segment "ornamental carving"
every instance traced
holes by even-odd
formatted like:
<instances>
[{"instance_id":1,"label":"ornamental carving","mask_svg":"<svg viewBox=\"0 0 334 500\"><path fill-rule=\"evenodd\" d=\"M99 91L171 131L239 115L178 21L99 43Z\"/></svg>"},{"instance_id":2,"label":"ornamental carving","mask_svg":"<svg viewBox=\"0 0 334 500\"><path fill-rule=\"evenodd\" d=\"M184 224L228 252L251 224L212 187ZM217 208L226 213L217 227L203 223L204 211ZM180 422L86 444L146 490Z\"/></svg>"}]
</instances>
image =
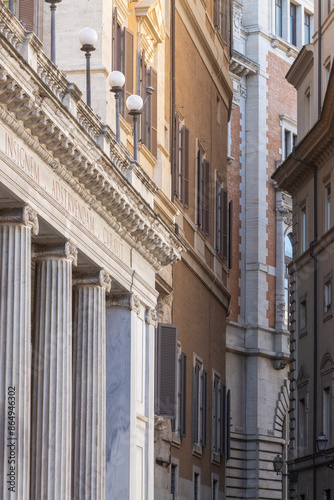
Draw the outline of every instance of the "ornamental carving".
<instances>
[{"instance_id":1,"label":"ornamental carving","mask_svg":"<svg viewBox=\"0 0 334 500\"><path fill-rule=\"evenodd\" d=\"M75 245L68 241L54 244L48 244L34 245L33 252L33 257L38 260L45 259L57 258L59 259L63 258L72 261L72 265L77 265L77 257L78 251Z\"/></svg>"},{"instance_id":2,"label":"ornamental carving","mask_svg":"<svg viewBox=\"0 0 334 500\"><path fill-rule=\"evenodd\" d=\"M114 295L109 298L107 302L108 307L118 307L127 308L139 314L140 310L140 301L139 296L133 293L129 293L127 294Z\"/></svg>"},{"instance_id":3,"label":"ornamental carving","mask_svg":"<svg viewBox=\"0 0 334 500\"><path fill-rule=\"evenodd\" d=\"M22 224L31 228L33 235L37 235L39 230L39 226L37 213L29 206L27 205L23 207L17 207L6 209L0 210L0 223Z\"/></svg>"},{"instance_id":4,"label":"ornamental carving","mask_svg":"<svg viewBox=\"0 0 334 500\"><path fill-rule=\"evenodd\" d=\"M105 270L101 270L96 272L80 276L73 279L73 286L86 286L93 285L98 286L105 289L107 293L110 292L111 286L111 277Z\"/></svg>"},{"instance_id":5,"label":"ornamental carving","mask_svg":"<svg viewBox=\"0 0 334 500\"><path fill-rule=\"evenodd\" d=\"M287 208L282 206L276 208L276 218L278 221L282 221L287 225L289 226L292 225L292 214L290 210Z\"/></svg>"}]
</instances>

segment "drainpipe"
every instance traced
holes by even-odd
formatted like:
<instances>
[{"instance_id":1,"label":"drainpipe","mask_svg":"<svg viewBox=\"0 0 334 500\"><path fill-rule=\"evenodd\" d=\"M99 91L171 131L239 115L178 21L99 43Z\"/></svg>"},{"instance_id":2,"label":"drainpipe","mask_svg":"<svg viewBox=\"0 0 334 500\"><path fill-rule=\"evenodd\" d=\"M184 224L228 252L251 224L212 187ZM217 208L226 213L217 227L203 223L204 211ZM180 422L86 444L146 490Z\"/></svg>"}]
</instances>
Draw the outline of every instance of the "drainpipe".
<instances>
[{"instance_id":1,"label":"drainpipe","mask_svg":"<svg viewBox=\"0 0 334 500\"><path fill-rule=\"evenodd\" d=\"M172 179L172 185L171 200L174 201L174 195L175 189L174 182L176 181L174 178L174 173L176 154L175 147L176 143L175 132L175 0L171 0L171 61L172 65L171 72L172 70L171 79L172 79L171 100L172 101L171 108L172 134L171 133L172 145L171 157Z\"/></svg>"},{"instance_id":2,"label":"drainpipe","mask_svg":"<svg viewBox=\"0 0 334 500\"><path fill-rule=\"evenodd\" d=\"M291 156L297 161L313 169L314 175L314 238L310 244L310 254L314 262L314 281L313 285L314 303L314 340L313 347L314 351L313 362L313 369L314 373L313 376L314 380L313 395L313 500L317 500L317 471L315 461L315 454L317 450L317 444L316 440L317 436L317 417L318 377L318 330L317 326L318 310L317 284L318 280L318 261L313 251L314 245L317 241L318 237L317 210L318 201L317 200L317 166L312 162L308 162L298 158L294 154L294 149Z\"/></svg>"}]
</instances>

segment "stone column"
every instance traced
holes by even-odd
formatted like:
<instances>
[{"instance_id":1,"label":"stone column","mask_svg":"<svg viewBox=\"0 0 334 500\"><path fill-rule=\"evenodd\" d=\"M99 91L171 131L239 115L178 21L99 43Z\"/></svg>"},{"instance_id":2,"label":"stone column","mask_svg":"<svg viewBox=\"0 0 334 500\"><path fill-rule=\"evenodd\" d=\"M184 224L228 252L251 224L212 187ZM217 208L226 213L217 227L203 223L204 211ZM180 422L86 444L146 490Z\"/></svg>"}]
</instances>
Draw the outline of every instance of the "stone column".
<instances>
[{"instance_id":1,"label":"stone column","mask_svg":"<svg viewBox=\"0 0 334 500\"><path fill-rule=\"evenodd\" d=\"M32 383L32 425L31 500L69 500L71 496L71 453L72 361L72 264L76 264L77 251L73 244L68 242L50 246L44 245L35 248L36 268L33 334Z\"/></svg>"},{"instance_id":2,"label":"stone column","mask_svg":"<svg viewBox=\"0 0 334 500\"><path fill-rule=\"evenodd\" d=\"M84 276L74 281L75 288L74 297L73 354L73 417L72 440L73 445L72 454L72 498L79 500L100 500L105 498L106 436L106 371L105 367L106 357L105 333L106 329L105 298L106 291L110 291L111 278L104 270L93 274Z\"/></svg>"},{"instance_id":3,"label":"stone column","mask_svg":"<svg viewBox=\"0 0 334 500\"><path fill-rule=\"evenodd\" d=\"M38 234L38 221L36 213L29 207L25 207L0 210L0 368L0 488L0 498L5 499L25 499L29 497L30 443L30 398L31 364L31 233Z\"/></svg>"}]
</instances>

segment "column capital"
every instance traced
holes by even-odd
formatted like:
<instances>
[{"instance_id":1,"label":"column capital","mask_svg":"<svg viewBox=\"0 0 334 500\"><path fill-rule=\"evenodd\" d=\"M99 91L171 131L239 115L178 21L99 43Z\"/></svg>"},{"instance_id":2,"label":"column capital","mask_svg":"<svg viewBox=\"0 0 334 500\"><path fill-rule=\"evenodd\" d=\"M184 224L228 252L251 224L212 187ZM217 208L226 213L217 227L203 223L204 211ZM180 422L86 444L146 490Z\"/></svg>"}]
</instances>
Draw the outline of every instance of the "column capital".
<instances>
[{"instance_id":1,"label":"column capital","mask_svg":"<svg viewBox=\"0 0 334 500\"><path fill-rule=\"evenodd\" d=\"M77 254L78 252L76 247L72 242L67 241L48 245L49 244L34 245L33 257L37 260L52 258L62 258L66 259L71 260L73 265L77 265Z\"/></svg>"},{"instance_id":2,"label":"column capital","mask_svg":"<svg viewBox=\"0 0 334 500\"><path fill-rule=\"evenodd\" d=\"M6 223L19 224L27 226L31 228L33 234L37 235L39 231L39 226L37 213L28 205L21 207L16 207L1 209L0 212L0 223Z\"/></svg>"},{"instance_id":3,"label":"column capital","mask_svg":"<svg viewBox=\"0 0 334 500\"><path fill-rule=\"evenodd\" d=\"M140 305L140 301L139 296L133 293L127 293L129 294L114 295L109 298L107 302L108 307L120 307L129 308L130 310L134 310L137 314L139 313Z\"/></svg>"},{"instance_id":4,"label":"column capital","mask_svg":"<svg viewBox=\"0 0 334 500\"><path fill-rule=\"evenodd\" d=\"M96 272L75 277L72 281L74 286L85 286L94 285L99 286L106 289L106 292L110 292L111 286L111 281L112 283L111 277L105 270L101 270Z\"/></svg>"}]
</instances>

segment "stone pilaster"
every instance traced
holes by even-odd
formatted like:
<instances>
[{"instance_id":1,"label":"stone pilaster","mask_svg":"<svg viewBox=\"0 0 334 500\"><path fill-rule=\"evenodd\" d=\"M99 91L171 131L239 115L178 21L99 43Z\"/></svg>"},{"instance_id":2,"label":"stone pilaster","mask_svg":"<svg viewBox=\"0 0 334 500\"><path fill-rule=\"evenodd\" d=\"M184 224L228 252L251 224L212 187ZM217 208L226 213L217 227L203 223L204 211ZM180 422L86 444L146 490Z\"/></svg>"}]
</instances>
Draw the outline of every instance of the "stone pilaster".
<instances>
[{"instance_id":1,"label":"stone pilaster","mask_svg":"<svg viewBox=\"0 0 334 500\"><path fill-rule=\"evenodd\" d=\"M31 233L38 234L38 222L36 213L29 207L25 207L0 210L0 368L0 402L1 414L3 419L0 428L0 497L5 500L10 499L25 499L29 497L30 461L30 406L31 354Z\"/></svg>"},{"instance_id":2,"label":"stone pilaster","mask_svg":"<svg viewBox=\"0 0 334 500\"><path fill-rule=\"evenodd\" d=\"M103 270L94 274L84 276L74 281L75 288L74 297L73 354L73 417L72 440L73 445L72 454L72 498L79 500L99 500L105 498L106 430L106 412L105 408L106 400L106 356L105 333L106 328L105 299L106 291L110 291L111 277Z\"/></svg>"},{"instance_id":3,"label":"stone pilaster","mask_svg":"<svg viewBox=\"0 0 334 500\"><path fill-rule=\"evenodd\" d=\"M31 500L45 499L50 500L71 499L71 420L72 394L72 264L76 264L77 251L73 244L67 242L51 246L40 246L35 248L36 270L33 337L32 380L32 417Z\"/></svg>"}]
</instances>

